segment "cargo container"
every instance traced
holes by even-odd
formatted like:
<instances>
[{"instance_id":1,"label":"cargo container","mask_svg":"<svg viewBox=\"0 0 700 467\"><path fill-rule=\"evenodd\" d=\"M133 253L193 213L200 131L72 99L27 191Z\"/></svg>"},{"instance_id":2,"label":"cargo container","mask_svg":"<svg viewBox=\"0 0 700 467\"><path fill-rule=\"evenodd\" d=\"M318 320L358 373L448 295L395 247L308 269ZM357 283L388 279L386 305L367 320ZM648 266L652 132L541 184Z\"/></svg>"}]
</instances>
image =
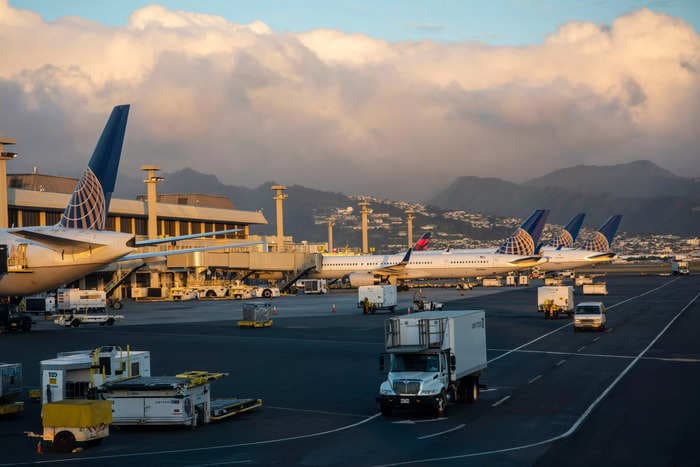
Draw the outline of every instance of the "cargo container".
<instances>
[{"instance_id":1,"label":"cargo container","mask_svg":"<svg viewBox=\"0 0 700 467\"><path fill-rule=\"evenodd\" d=\"M582 286L582 293L585 295L607 295L607 286L605 282L600 283L586 284Z\"/></svg>"},{"instance_id":2,"label":"cargo container","mask_svg":"<svg viewBox=\"0 0 700 467\"><path fill-rule=\"evenodd\" d=\"M70 289L57 289L56 307L59 312L68 311L104 311L107 306L106 294L104 291L92 290L82 290L75 287Z\"/></svg>"},{"instance_id":3,"label":"cargo container","mask_svg":"<svg viewBox=\"0 0 700 467\"><path fill-rule=\"evenodd\" d=\"M499 278L483 278L482 281L482 286L485 287L502 287L503 285L503 281Z\"/></svg>"},{"instance_id":4,"label":"cargo container","mask_svg":"<svg viewBox=\"0 0 700 467\"><path fill-rule=\"evenodd\" d=\"M417 313L388 319L385 323L385 352L380 360L380 368L389 372L381 385L377 399L382 413L388 417L396 408L427 408L432 410L437 417L444 416L448 401L475 402L479 395L479 376L487 365L485 327L485 314L483 310L456 310Z\"/></svg>"}]
</instances>

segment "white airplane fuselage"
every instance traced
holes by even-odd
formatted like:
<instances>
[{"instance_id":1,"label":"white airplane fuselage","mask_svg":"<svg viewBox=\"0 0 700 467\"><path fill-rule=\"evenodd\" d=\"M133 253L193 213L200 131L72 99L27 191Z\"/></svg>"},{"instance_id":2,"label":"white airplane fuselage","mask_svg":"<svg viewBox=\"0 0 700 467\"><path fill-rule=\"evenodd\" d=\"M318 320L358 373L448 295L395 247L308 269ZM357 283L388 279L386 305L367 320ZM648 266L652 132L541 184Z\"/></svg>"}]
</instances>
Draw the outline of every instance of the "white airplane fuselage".
<instances>
[{"instance_id":1,"label":"white airplane fuselage","mask_svg":"<svg viewBox=\"0 0 700 467\"><path fill-rule=\"evenodd\" d=\"M550 247L544 247L542 250L543 257L547 258L547 262L537 266L542 272L551 272L578 268L612 261L615 255L611 253L598 252L576 248L564 248L558 249Z\"/></svg>"},{"instance_id":2,"label":"white airplane fuselage","mask_svg":"<svg viewBox=\"0 0 700 467\"><path fill-rule=\"evenodd\" d=\"M115 232L64 228L54 226L0 230L0 245L7 245L8 259L8 271L0 276L0 296L24 296L55 288L78 279L134 251L127 243L134 238L132 234ZM12 230L38 233L49 232L53 238L66 238L66 245L61 245L59 241L44 243L13 234ZM75 242L84 242L93 246L76 248Z\"/></svg>"},{"instance_id":3,"label":"white airplane fuselage","mask_svg":"<svg viewBox=\"0 0 700 467\"><path fill-rule=\"evenodd\" d=\"M533 257L529 262L522 256L497 254L492 253L488 254L455 253L440 251L422 251L412 253L409 261L401 271L395 274L378 273L378 275L390 275L399 280L412 279L454 279L468 277L476 277L509 272L514 270L532 267L542 261L538 258ZM404 253L391 255L323 256L321 268L317 272L309 274L310 278L338 279L353 273L369 273L378 269L390 267L400 262L404 256Z\"/></svg>"}]
</instances>

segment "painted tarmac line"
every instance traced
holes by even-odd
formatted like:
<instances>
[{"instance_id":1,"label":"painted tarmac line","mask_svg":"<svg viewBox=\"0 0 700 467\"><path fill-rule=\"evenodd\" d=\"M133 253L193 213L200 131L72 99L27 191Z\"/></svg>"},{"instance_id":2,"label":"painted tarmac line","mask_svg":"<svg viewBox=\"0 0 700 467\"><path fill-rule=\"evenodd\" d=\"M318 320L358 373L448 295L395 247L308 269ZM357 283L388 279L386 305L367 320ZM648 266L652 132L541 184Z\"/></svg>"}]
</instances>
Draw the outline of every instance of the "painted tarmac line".
<instances>
[{"instance_id":1,"label":"painted tarmac line","mask_svg":"<svg viewBox=\"0 0 700 467\"><path fill-rule=\"evenodd\" d=\"M509 355L553 334L565 328L573 325L573 322L569 322L561 326L515 348L493 358L486 362L489 364ZM678 278L676 278L641 294L631 297L607 307L608 311L618 306L651 293L664 287L678 280ZM611 328L606 332L609 332L613 329Z\"/></svg>"},{"instance_id":2,"label":"painted tarmac line","mask_svg":"<svg viewBox=\"0 0 700 467\"><path fill-rule=\"evenodd\" d=\"M428 435L421 436L416 439L420 440L429 439L462 429L466 426L465 424L461 424L457 426L450 429L446 430L436 433Z\"/></svg>"},{"instance_id":3,"label":"painted tarmac line","mask_svg":"<svg viewBox=\"0 0 700 467\"><path fill-rule=\"evenodd\" d=\"M500 405L506 401L511 398L511 395L508 395L506 396L492 404L492 407L496 407Z\"/></svg>"},{"instance_id":4,"label":"painted tarmac line","mask_svg":"<svg viewBox=\"0 0 700 467\"><path fill-rule=\"evenodd\" d=\"M211 467L227 465L244 464L249 464L253 462L250 458L246 460L226 461L212 463L200 464L193 464L187 467Z\"/></svg>"},{"instance_id":5,"label":"painted tarmac line","mask_svg":"<svg viewBox=\"0 0 700 467\"><path fill-rule=\"evenodd\" d=\"M576 352L579 352L587 347L588 346L584 345L582 346L579 348L578 348Z\"/></svg>"},{"instance_id":6,"label":"painted tarmac line","mask_svg":"<svg viewBox=\"0 0 700 467\"><path fill-rule=\"evenodd\" d=\"M592 339L594 340L591 341L595 342L599 340L600 338L600 336L598 336Z\"/></svg>"},{"instance_id":7,"label":"painted tarmac line","mask_svg":"<svg viewBox=\"0 0 700 467\"><path fill-rule=\"evenodd\" d=\"M18 465L47 464L56 463L76 463L86 461L104 460L109 459L141 457L200 452L212 451L236 448L241 447L250 447L274 444L290 441L313 438L344 431L355 428L371 421L382 415L379 412L360 421L333 429L320 432L275 439L231 444L167 450L151 451L82 457L78 457L13 463L0 464L0 467Z\"/></svg>"},{"instance_id":8,"label":"painted tarmac line","mask_svg":"<svg viewBox=\"0 0 700 467\"><path fill-rule=\"evenodd\" d=\"M564 364L565 362L566 364L566 360L564 359L561 360L556 363L556 366L560 366Z\"/></svg>"},{"instance_id":9,"label":"painted tarmac line","mask_svg":"<svg viewBox=\"0 0 700 467\"><path fill-rule=\"evenodd\" d=\"M389 467L412 464L434 462L438 462L490 455L507 453L546 445L551 443L571 436L585 421L602 400L610 393L619 382L644 356L663 335L674 322L700 297L700 293L698 293L678 312L654 338L618 375L600 394L587 408L571 426L568 430L556 436L537 442L500 449L463 454L459 455L441 457L409 460L386 464L383 464L377 467Z\"/></svg>"},{"instance_id":10,"label":"painted tarmac line","mask_svg":"<svg viewBox=\"0 0 700 467\"><path fill-rule=\"evenodd\" d=\"M339 412L318 410L312 409L306 409L285 407L277 406L264 405L263 408L265 409L269 409L285 411L305 413L324 415L339 416L362 418L368 417L370 415L364 414L358 414Z\"/></svg>"},{"instance_id":11,"label":"painted tarmac line","mask_svg":"<svg viewBox=\"0 0 700 467\"><path fill-rule=\"evenodd\" d=\"M543 377L542 376L541 374L538 375L528 381L528 384L532 384L533 383Z\"/></svg>"},{"instance_id":12,"label":"painted tarmac line","mask_svg":"<svg viewBox=\"0 0 700 467\"><path fill-rule=\"evenodd\" d=\"M578 356L600 358L624 359L629 360L636 358L632 355L604 354L590 353L580 353L556 351L534 350L517 350L518 353L551 355L564 356ZM682 363L700 363L700 358L684 357L643 357L642 360L651 360ZM505 349L488 349L491 350L500 350L505 351ZM483 390L480 392L485 392L489 390Z\"/></svg>"},{"instance_id":13,"label":"painted tarmac line","mask_svg":"<svg viewBox=\"0 0 700 467\"><path fill-rule=\"evenodd\" d=\"M448 417L441 417L437 418L430 419L414 420L404 420L392 422L392 424L408 424L427 423L432 422L443 421L448 419Z\"/></svg>"}]
</instances>

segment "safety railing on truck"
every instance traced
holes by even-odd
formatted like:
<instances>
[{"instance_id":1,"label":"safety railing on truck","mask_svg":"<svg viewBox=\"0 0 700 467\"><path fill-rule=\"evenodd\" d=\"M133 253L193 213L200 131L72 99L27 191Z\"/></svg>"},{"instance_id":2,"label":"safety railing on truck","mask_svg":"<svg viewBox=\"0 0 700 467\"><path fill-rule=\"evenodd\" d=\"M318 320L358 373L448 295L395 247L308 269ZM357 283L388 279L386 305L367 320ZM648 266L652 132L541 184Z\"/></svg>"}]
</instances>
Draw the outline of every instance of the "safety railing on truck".
<instances>
[{"instance_id":1,"label":"safety railing on truck","mask_svg":"<svg viewBox=\"0 0 700 467\"><path fill-rule=\"evenodd\" d=\"M385 343L387 349L426 350L432 348L441 348L449 325L448 319L444 318L431 318L414 320L414 321L403 320L404 326L401 325L402 319L397 317L390 319L385 322Z\"/></svg>"}]
</instances>

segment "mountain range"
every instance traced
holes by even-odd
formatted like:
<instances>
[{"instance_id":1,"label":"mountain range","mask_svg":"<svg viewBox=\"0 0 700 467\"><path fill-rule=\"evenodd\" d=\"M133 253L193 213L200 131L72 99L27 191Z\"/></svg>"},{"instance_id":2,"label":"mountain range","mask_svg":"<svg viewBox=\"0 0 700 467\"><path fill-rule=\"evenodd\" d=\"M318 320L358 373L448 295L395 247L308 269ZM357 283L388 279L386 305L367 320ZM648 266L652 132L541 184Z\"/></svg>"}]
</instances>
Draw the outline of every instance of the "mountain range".
<instances>
[{"instance_id":1,"label":"mountain range","mask_svg":"<svg viewBox=\"0 0 700 467\"><path fill-rule=\"evenodd\" d=\"M559 170L522 183L516 183L494 178L472 177L459 177L430 200L428 204L446 208L489 213L498 216L522 216L535 207L545 207L552 210L550 221L562 224L578 212L587 212L586 224L594 226L600 224L609 216L616 213L624 214L621 230L636 233L658 233L697 234L700 229L700 180L677 176L649 161L635 161L630 163L607 166L577 166Z\"/></svg>"},{"instance_id":2,"label":"mountain range","mask_svg":"<svg viewBox=\"0 0 700 467\"><path fill-rule=\"evenodd\" d=\"M461 210L499 217L525 217L535 208L543 207L551 209L550 222L562 224L578 212L587 212L586 226L596 227L611 215L619 212L624 215L621 230L633 233L656 233L697 234L700 230L700 181L676 175L648 161L637 161L608 166L576 166L555 171L520 184L500 179L468 176L458 178L426 202L427 214L416 214L415 226L432 224L437 232L463 234L479 240L502 239L509 230L502 228L475 228L470 225L438 215L449 210ZM184 169L164 176L167 181L159 186L159 191L165 193L204 193L224 195L233 201L235 208L247 210L263 210L270 224L254 228L254 233L274 234L274 203L271 182L252 188L224 184L214 175L203 174L192 169ZM288 189L289 198L285 202L285 232L300 240L325 241L327 227L315 223L317 218L334 214L335 210L352 206L357 209L358 199L344 194L291 185ZM118 196L131 198L144 191L144 184L138 179L121 176L117 191ZM358 244L359 232L340 228L335 232L336 244ZM399 204L370 202L370 207L397 217L405 216ZM377 241L386 234L380 231L370 231L370 242Z\"/></svg>"}]
</instances>

